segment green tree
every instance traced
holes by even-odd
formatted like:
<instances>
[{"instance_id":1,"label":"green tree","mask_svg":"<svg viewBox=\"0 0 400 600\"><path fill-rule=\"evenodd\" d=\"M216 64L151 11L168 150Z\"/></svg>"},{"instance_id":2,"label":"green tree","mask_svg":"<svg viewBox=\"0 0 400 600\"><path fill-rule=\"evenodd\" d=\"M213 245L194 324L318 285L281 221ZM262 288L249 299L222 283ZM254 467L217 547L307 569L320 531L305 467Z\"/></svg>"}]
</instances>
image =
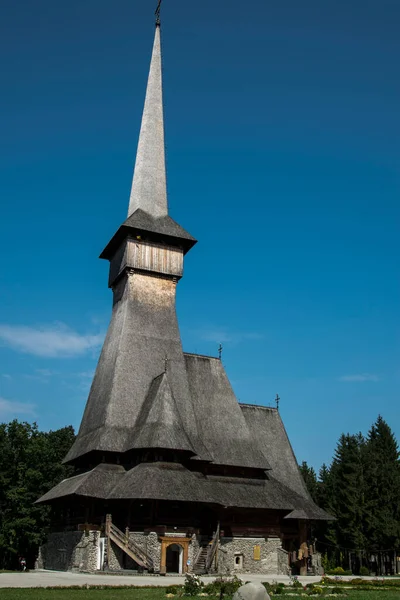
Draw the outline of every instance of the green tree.
<instances>
[{"instance_id":1,"label":"green tree","mask_svg":"<svg viewBox=\"0 0 400 600\"><path fill-rule=\"evenodd\" d=\"M303 461L299 468L308 491L315 502L317 502L318 496L318 483L316 473L313 467L309 467L306 461Z\"/></svg>"},{"instance_id":2,"label":"green tree","mask_svg":"<svg viewBox=\"0 0 400 600\"><path fill-rule=\"evenodd\" d=\"M329 512L332 502L332 487L330 474L330 470L325 463L321 467L319 471L318 478L318 488L317 503L320 507Z\"/></svg>"},{"instance_id":3,"label":"green tree","mask_svg":"<svg viewBox=\"0 0 400 600\"><path fill-rule=\"evenodd\" d=\"M61 462L74 440L74 432L71 426L56 431L40 432L36 424L22 423L15 420L10 423L0 425L0 568L15 568L18 563L18 557L23 556L28 560L28 566L32 566L37 554L38 547L44 540L49 524L50 507L35 505L35 501L50 488L72 473L71 467L63 466Z\"/></svg>"},{"instance_id":4,"label":"green tree","mask_svg":"<svg viewBox=\"0 0 400 600\"><path fill-rule=\"evenodd\" d=\"M383 550L398 549L400 545L400 474L399 451L396 439L389 426L380 415L369 431L364 450L365 476L367 491L365 503L365 526L369 552L378 553Z\"/></svg>"},{"instance_id":5,"label":"green tree","mask_svg":"<svg viewBox=\"0 0 400 600\"><path fill-rule=\"evenodd\" d=\"M325 492L326 496L326 510L336 517L336 521L327 525L326 540L336 547L336 551L330 550L335 556L336 563L348 568L352 568L352 559L360 558L365 545L364 526L364 509L365 487L363 461L363 454L364 440L361 434L356 435L342 434L338 442L332 464L327 479ZM356 552L349 551L348 549L356 550Z\"/></svg>"}]
</instances>

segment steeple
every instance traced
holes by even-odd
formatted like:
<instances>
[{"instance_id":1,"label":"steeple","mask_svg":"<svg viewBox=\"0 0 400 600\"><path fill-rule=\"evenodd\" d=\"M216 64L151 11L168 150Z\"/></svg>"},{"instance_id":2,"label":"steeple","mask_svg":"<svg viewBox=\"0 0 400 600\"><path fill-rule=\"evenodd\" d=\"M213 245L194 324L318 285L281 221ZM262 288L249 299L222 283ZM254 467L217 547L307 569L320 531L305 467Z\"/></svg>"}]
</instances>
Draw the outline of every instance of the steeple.
<instances>
[{"instance_id":1,"label":"steeple","mask_svg":"<svg viewBox=\"0 0 400 600\"><path fill-rule=\"evenodd\" d=\"M183 273L183 256L197 241L168 215L166 185L161 65L160 24L157 18L154 43L136 160L128 215L100 256L110 261L109 284L113 291L113 310L110 324L98 364L77 438L66 459L88 465L94 455L121 456L131 452L160 449L167 451L177 451L211 460L199 437L193 404L191 400L175 307L176 286ZM160 376L168 356L168 375ZM159 412L160 418L157 426L156 416Z\"/></svg>"},{"instance_id":2,"label":"steeple","mask_svg":"<svg viewBox=\"0 0 400 600\"><path fill-rule=\"evenodd\" d=\"M128 217L134 213L138 208L157 218L166 216L168 212L166 178L163 104L162 81L162 67L160 29L159 21L157 21L152 55L138 145L128 213Z\"/></svg>"}]
</instances>

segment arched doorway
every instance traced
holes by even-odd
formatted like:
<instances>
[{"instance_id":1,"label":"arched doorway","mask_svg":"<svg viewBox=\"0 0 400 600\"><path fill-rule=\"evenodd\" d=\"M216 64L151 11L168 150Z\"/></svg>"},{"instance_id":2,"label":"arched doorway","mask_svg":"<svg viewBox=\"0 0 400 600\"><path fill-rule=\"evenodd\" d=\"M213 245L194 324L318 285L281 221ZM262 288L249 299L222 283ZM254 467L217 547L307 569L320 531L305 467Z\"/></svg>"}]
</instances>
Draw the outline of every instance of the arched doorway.
<instances>
[{"instance_id":1,"label":"arched doorway","mask_svg":"<svg viewBox=\"0 0 400 600\"><path fill-rule=\"evenodd\" d=\"M160 574L166 574L167 570L167 551L169 547L174 545L177 546L183 550L182 554L179 558L178 568L178 572L182 574L186 573L188 569L189 545L191 541L191 537L181 536L160 536L161 546L160 569ZM179 565L181 566L179 571ZM176 556L175 559L176 562Z\"/></svg>"},{"instance_id":2,"label":"arched doorway","mask_svg":"<svg viewBox=\"0 0 400 600\"><path fill-rule=\"evenodd\" d=\"M166 552L166 573L176 573L183 574L183 548L180 544L173 543L168 546Z\"/></svg>"}]
</instances>

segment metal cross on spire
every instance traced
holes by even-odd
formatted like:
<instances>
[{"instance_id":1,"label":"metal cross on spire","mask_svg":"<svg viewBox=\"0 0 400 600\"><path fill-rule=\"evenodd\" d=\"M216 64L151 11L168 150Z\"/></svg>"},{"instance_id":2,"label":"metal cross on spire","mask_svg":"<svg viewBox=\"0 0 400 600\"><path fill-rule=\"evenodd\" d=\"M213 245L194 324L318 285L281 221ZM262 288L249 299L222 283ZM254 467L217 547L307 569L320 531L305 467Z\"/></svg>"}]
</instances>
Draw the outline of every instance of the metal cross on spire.
<instances>
[{"instance_id":1,"label":"metal cross on spire","mask_svg":"<svg viewBox=\"0 0 400 600\"><path fill-rule=\"evenodd\" d=\"M160 15L162 0L158 0L158 4L155 12L156 20L156 26L160 26Z\"/></svg>"},{"instance_id":2,"label":"metal cross on spire","mask_svg":"<svg viewBox=\"0 0 400 600\"><path fill-rule=\"evenodd\" d=\"M275 403L276 401L276 407L278 411L279 409L279 405L280 399L279 394L276 394Z\"/></svg>"}]
</instances>

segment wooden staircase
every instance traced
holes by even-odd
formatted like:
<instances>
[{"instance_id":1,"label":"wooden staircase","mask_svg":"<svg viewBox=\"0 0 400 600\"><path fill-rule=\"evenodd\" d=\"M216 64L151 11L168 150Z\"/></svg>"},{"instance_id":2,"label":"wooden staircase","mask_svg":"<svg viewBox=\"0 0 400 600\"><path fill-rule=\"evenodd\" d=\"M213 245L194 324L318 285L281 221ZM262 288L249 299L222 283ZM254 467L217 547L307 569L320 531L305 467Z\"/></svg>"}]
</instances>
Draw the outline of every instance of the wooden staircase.
<instances>
[{"instance_id":1,"label":"wooden staircase","mask_svg":"<svg viewBox=\"0 0 400 600\"><path fill-rule=\"evenodd\" d=\"M110 546L110 541L113 542L141 567L146 570L153 571L154 569L154 564L152 559L129 538L129 530L125 534L113 524L111 515L106 515L106 535L108 539L108 549Z\"/></svg>"},{"instance_id":2,"label":"wooden staircase","mask_svg":"<svg viewBox=\"0 0 400 600\"><path fill-rule=\"evenodd\" d=\"M206 569L208 550L208 546L202 546L199 552L196 557L192 570L194 574L200 575L206 573Z\"/></svg>"},{"instance_id":3,"label":"wooden staircase","mask_svg":"<svg viewBox=\"0 0 400 600\"><path fill-rule=\"evenodd\" d=\"M198 575L203 574L209 573L213 570L213 566L214 560L217 561L216 557L220 535L220 524L218 523L217 529L211 541L206 545L201 547L194 561L192 572Z\"/></svg>"}]
</instances>

